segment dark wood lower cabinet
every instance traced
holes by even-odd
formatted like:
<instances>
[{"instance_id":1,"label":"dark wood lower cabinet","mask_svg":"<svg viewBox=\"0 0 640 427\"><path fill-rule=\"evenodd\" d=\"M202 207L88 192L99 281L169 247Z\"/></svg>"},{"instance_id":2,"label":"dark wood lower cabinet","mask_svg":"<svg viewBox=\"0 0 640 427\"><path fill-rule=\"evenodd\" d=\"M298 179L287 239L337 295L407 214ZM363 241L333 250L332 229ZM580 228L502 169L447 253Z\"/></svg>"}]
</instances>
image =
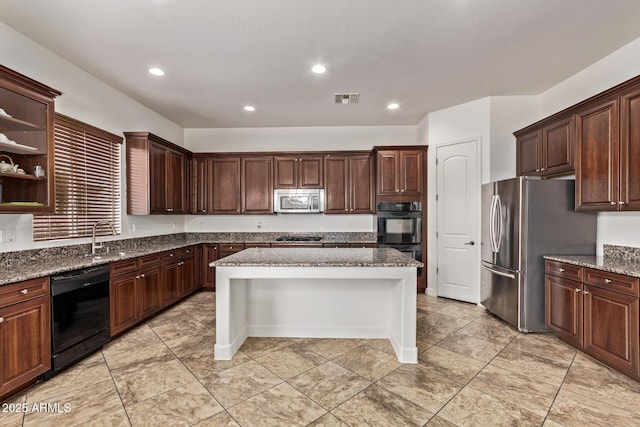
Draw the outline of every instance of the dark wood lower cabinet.
<instances>
[{"instance_id":1,"label":"dark wood lower cabinet","mask_svg":"<svg viewBox=\"0 0 640 427\"><path fill-rule=\"evenodd\" d=\"M209 263L214 261L219 258L219 250L217 244L205 244L203 248L203 288L209 290L215 290L215 268L209 267Z\"/></svg>"},{"instance_id":2,"label":"dark wood lower cabinet","mask_svg":"<svg viewBox=\"0 0 640 427\"><path fill-rule=\"evenodd\" d=\"M110 295L110 335L114 336L128 329L200 288L201 284L196 280L196 245L185 248L158 254L117 262L111 264Z\"/></svg>"},{"instance_id":3,"label":"dark wood lower cabinet","mask_svg":"<svg viewBox=\"0 0 640 427\"><path fill-rule=\"evenodd\" d=\"M638 279L593 269L580 267L576 270L576 266L547 261L545 267L546 327L557 334L559 339L581 350L611 367L637 380L640 380L640 323L638 289ZM582 278L581 282L567 279L566 276L576 277ZM619 291L621 284L632 284L626 289ZM599 286L593 286L594 281Z\"/></svg>"},{"instance_id":4,"label":"dark wood lower cabinet","mask_svg":"<svg viewBox=\"0 0 640 427\"><path fill-rule=\"evenodd\" d=\"M50 314L50 295L29 299L25 298L24 302L3 306L0 302L0 400L14 391L34 380L41 374L51 369L51 337ZM48 277L47 282L47 294L48 292ZM10 287L19 284L5 286Z\"/></svg>"},{"instance_id":5,"label":"dark wood lower cabinet","mask_svg":"<svg viewBox=\"0 0 640 427\"><path fill-rule=\"evenodd\" d=\"M584 294L584 351L607 364L624 373L634 376L638 376L639 325L638 306L639 302L637 297L599 288L594 286L585 285Z\"/></svg>"}]
</instances>

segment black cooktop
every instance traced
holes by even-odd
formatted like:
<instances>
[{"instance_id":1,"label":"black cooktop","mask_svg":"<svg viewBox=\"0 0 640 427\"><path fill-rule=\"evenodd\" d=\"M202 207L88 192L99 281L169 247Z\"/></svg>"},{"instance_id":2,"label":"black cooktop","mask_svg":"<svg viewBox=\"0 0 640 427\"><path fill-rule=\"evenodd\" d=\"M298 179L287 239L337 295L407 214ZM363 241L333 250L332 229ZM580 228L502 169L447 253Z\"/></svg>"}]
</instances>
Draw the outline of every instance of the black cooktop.
<instances>
[{"instance_id":1,"label":"black cooktop","mask_svg":"<svg viewBox=\"0 0 640 427\"><path fill-rule=\"evenodd\" d=\"M276 242L277 241L306 242L312 241L316 242L321 240L323 238L319 236L283 236L276 238Z\"/></svg>"}]
</instances>

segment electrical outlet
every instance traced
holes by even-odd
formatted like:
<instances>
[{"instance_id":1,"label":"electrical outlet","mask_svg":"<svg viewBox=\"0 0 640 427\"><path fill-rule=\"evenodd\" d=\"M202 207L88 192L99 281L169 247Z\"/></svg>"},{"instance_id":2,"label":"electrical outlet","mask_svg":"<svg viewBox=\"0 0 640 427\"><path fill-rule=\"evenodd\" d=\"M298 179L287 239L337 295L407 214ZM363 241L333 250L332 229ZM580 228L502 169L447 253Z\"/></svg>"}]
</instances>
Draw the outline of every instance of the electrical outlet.
<instances>
[{"instance_id":1,"label":"electrical outlet","mask_svg":"<svg viewBox=\"0 0 640 427\"><path fill-rule=\"evenodd\" d=\"M15 230L0 230L0 243L10 243L15 242L16 238Z\"/></svg>"}]
</instances>

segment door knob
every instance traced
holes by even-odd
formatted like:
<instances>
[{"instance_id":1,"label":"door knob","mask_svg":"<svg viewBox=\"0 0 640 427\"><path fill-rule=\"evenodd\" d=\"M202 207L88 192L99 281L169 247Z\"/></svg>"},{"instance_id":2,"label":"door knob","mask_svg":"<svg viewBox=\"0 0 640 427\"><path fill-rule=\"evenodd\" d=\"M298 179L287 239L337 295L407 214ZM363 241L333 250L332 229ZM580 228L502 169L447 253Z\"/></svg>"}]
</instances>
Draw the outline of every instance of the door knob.
<instances>
[{"instance_id":1,"label":"door knob","mask_svg":"<svg viewBox=\"0 0 640 427\"><path fill-rule=\"evenodd\" d=\"M476 244L475 243L474 241L470 241L463 244L468 245L472 246Z\"/></svg>"}]
</instances>

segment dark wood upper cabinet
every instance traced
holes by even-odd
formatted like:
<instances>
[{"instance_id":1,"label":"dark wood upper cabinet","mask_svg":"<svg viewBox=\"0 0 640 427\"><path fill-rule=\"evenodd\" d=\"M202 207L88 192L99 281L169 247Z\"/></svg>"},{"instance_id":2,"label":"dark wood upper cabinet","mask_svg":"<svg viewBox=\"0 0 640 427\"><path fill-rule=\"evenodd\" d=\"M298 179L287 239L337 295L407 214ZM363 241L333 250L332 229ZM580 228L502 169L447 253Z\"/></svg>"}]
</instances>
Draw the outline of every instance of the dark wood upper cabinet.
<instances>
[{"instance_id":1,"label":"dark wood upper cabinet","mask_svg":"<svg viewBox=\"0 0 640 427\"><path fill-rule=\"evenodd\" d=\"M542 131L538 129L531 132L516 137L516 172L518 176L523 176L540 175L541 163L540 157L542 144Z\"/></svg>"},{"instance_id":2,"label":"dark wood upper cabinet","mask_svg":"<svg viewBox=\"0 0 640 427\"><path fill-rule=\"evenodd\" d=\"M423 194L424 170L424 150L405 149L391 150L383 149L385 150L377 150L376 166L377 168L377 195L382 196L412 196L421 197Z\"/></svg>"},{"instance_id":3,"label":"dark wood upper cabinet","mask_svg":"<svg viewBox=\"0 0 640 427\"><path fill-rule=\"evenodd\" d=\"M620 95L620 203L619 204L620 210L640 210L640 85L635 85Z\"/></svg>"},{"instance_id":4,"label":"dark wood upper cabinet","mask_svg":"<svg viewBox=\"0 0 640 427\"><path fill-rule=\"evenodd\" d=\"M207 214L207 164L208 162L206 158L202 157L192 158L191 169L191 208L190 210L192 214Z\"/></svg>"},{"instance_id":5,"label":"dark wood upper cabinet","mask_svg":"<svg viewBox=\"0 0 640 427\"><path fill-rule=\"evenodd\" d=\"M184 214L188 212L189 203L189 185L188 178L191 153L185 149L148 132L125 132L126 142L127 186L127 213L131 215L166 214Z\"/></svg>"},{"instance_id":6,"label":"dark wood upper cabinet","mask_svg":"<svg viewBox=\"0 0 640 427\"><path fill-rule=\"evenodd\" d=\"M576 210L618 210L619 194L619 131L618 127L619 119L618 97L614 97L600 101L576 114Z\"/></svg>"},{"instance_id":7,"label":"dark wood upper cabinet","mask_svg":"<svg viewBox=\"0 0 640 427\"><path fill-rule=\"evenodd\" d=\"M242 177L241 182L241 212L249 214L266 214L273 213L273 158L269 156L263 157L242 157L241 162Z\"/></svg>"},{"instance_id":8,"label":"dark wood upper cabinet","mask_svg":"<svg viewBox=\"0 0 640 427\"><path fill-rule=\"evenodd\" d=\"M314 155L302 155L282 156L276 156L274 159L274 188L278 189L297 188L323 188L323 157Z\"/></svg>"},{"instance_id":9,"label":"dark wood upper cabinet","mask_svg":"<svg viewBox=\"0 0 640 427\"><path fill-rule=\"evenodd\" d=\"M574 130L575 124L573 116L569 116L546 124L540 124L532 129L528 129L525 133L516 132L516 175L521 176L549 176L570 173L574 170L574 153L575 137Z\"/></svg>"},{"instance_id":10,"label":"dark wood upper cabinet","mask_svg":"<svg viewBox=\"0 0 640 427\"><path fill-rule=\"evenodd\" d=\"M336 156L332 155L325 157L324 162L325 174L325 214L343 214L347 213L358 214L374 213L373 176L373 162L370 154Z\"/></svg>"},{"instance_id":11,"label":"dark wood upper cabinet","mask_svg":"<svg viewBox=\"0 0 640 427\"><path fill-rule=\"evenodd\" d=\"M207 185L208 189L207 200L207 213L216 214L237 214L241 212L241 162L240 157L217 157L208 159L207 170Z\"/></svg>"},{"instance_id":12,"label":"dark wood upper cabinet","mask_svg":"<svg viewBox=\"0 0 640 427\"><path fill-rule=\"evenodd\" d=\"M55 211L54 176L54 98L62 94L58 91L0 65L0 105L8 115L0 115L0 132L16 144L0 142L0 160L8 164L18 164L26 173L20 174L12 172L0 173L2 188L0 196L0 213L51 213ZM33 169L38 164L45 169L45 177L37 177L33 175Z\"/></svg>"}]
</instances>

